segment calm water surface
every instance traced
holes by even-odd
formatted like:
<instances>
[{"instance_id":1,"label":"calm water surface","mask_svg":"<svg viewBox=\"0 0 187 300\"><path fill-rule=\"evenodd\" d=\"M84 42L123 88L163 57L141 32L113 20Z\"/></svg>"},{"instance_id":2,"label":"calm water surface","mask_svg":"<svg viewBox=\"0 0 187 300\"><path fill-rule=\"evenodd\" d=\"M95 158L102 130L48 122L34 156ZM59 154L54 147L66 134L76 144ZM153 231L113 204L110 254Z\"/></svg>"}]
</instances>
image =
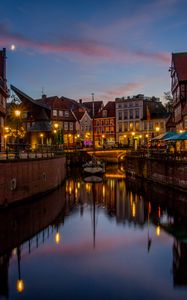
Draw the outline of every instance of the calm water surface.
<instances>
[{"instance_id":1,"label":"calm water surface","mask_svg":"<svg viewBox=\"0 0 187 300\"><path fill-rule=\"evenodd\" d=\"M0 299L69 299L182 299L187 299L187 202L185 206L186 195L173 194L156 186L146 185L133 180L129 181L122 178L123 172L114 168L109 168L103 182L94 184L84 182L80 175L68 178L64 186L43 198L38 200L0 211Z\"/></svg>"}]
</instances>

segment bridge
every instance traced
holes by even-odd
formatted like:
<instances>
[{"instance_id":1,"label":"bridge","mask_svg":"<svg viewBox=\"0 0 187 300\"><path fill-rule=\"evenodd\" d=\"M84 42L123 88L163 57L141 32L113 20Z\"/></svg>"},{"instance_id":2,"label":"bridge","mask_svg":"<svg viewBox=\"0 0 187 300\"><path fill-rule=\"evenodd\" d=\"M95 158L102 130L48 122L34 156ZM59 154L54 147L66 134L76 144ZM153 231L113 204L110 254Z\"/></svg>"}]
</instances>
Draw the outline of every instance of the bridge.
<instances>
[{"instance_id":1,"label":"bridge","mask_svg":"<svg viewBox=\"0 0 187 300\"><path fill-rule=\"evenodd\" d=\"M108 150L107 148L106 150L100 149L102 150L98 150L92 151L94 150L88 150L87 153L91 156L93 155L99 159L108 163L116 163L123 162L128 151L129 150L123 149L112 149Z\"/></svg>"}]
</instances>

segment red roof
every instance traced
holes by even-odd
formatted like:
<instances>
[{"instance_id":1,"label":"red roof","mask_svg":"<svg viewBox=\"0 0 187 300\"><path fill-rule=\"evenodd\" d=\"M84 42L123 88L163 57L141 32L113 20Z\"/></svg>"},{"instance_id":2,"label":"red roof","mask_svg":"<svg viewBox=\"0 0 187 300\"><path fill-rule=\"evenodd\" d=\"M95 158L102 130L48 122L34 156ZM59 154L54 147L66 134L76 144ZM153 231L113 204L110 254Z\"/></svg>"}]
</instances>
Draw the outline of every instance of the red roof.
<instances>
[{"instance_id":1,"label":"red roof","mask_svg":"<svg viewBox=\"0 0 187 300\"><path fill-rule=\"evenodd\" d=\"M96 116L96 118L103 118L103 110L104 111L107 111L107 116L105 117L104 118L113 118L115 117L115 103L114 101L110 101L103 107L102 111L99 112Z\"/></svg>"},{"instance_id":2,"label":"red roof","mask_svg":"<svg viewBox=\"0 0 187 300\"><path fill-rule=\"evenodd\" d=\"M183 52L185 53L172 53L172 60L174 64L175 69L177 73L179 81L183 81L187 80L187 52Z\"/></svg>"}]
</instances>

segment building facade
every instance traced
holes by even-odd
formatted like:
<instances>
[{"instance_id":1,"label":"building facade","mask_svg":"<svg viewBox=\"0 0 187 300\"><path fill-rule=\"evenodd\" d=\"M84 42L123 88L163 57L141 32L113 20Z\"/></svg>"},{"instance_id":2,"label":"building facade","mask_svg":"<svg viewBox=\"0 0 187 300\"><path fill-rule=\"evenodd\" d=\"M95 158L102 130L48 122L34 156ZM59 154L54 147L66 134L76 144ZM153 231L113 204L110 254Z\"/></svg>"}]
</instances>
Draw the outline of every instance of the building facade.
<instances>
[{"instance_id":1,"label":"building facade","mask_svg":"<svg viewBox=\"0 0 187 300\"><path fill-rule=\"evenodd\" d=\"M179 132L182 130L187 130L187 52L183 53L172 53L172 57L171 66L169 70L171 75L171 90L173 98L173 118L175 126L175 131Z\"/></svg>"},{"instance_id":2,"label":"building facade","mask_svg":"<svg viewBox=\"0 0 187 300\"><path fill-rule=\"evenodd\" d=\"M128 146L126 147L132 146L136 148L139 146L144 145L149 140L156 135L165 132L165 125L167 117L168 116L164 107L158 98L152 97L146 97L141 94L131 97L124 97L115 99L116 114L116 141L121 145Z\"/></svg>"},{"instance_id":3,"label":"building facade","mask_svg":"<svg viewBox=\"0 0 187 300\"><path fill-rule=\"evenodd\" d=\"M97 147L101 147L105 148L114 146L116 141L116 123L115 118L116 120L115 107L115 102L110 101L105 105L101 111L96 114L94 121L94 128L95 146Z\"/></svg>"},{"instance_id":4,"label":"building facade","mask_svg":"<svg viewBox=\"0 0 187 300\"><path fill-rule=\"evenodd\" d=\"M6 100L8 96L8 93L6 79L6 50L4 47L3 50L0 51L0 151L1 151L5 150L6 144L6 135L4 129L5 124L6 108Z\"/></svg>"}]
</instances>

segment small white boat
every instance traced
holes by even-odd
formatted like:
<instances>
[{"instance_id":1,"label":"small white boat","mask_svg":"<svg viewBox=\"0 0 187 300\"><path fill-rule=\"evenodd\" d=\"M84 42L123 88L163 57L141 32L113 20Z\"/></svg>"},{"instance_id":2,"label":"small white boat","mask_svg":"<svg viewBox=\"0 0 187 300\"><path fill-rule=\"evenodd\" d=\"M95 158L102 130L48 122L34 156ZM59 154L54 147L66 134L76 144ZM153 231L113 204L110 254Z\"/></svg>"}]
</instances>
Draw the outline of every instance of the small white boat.
<instances>
[{"instance_id":1,"label":"small white boat","mask_svg":"<svg viewBox=\"0 0 187 300\"><path fill-rule=\"evenodd\" d=\"M105 173L105 167L104 163L93 158L91 161L83 165L83 169L84 173L91 174L91 175L96 174L101 174Z\"/></svg>"}]
</instances>

